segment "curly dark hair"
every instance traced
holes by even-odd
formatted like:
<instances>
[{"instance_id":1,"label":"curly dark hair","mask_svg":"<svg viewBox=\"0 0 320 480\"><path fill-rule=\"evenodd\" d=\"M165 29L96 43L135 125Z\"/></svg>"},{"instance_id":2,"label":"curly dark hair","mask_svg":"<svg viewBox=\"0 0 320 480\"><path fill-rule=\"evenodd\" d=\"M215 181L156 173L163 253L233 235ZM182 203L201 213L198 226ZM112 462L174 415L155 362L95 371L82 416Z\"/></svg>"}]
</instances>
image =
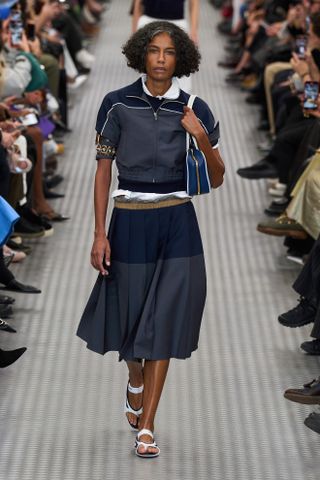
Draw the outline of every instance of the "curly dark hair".
<instances>
[{"instance_id":1,"label":"curly dark hair","mask_svg":"<svg viewBox=\"0 0 320 480\"><path fill-rule=\"evenodd\" d=\"M168 33L172 39L176 49L176 57L177 61L174 76L178 77L187 76L199 70L201 56L197 47L194 42L190 39L186 32L172 23L164 21L158 21L148 24L134 33L122 48L122 53L127 57L127 65L141 73L146 73L146 58L147 48L152 39L157 35L161 33Z\"/></svg>"}]
</instances>

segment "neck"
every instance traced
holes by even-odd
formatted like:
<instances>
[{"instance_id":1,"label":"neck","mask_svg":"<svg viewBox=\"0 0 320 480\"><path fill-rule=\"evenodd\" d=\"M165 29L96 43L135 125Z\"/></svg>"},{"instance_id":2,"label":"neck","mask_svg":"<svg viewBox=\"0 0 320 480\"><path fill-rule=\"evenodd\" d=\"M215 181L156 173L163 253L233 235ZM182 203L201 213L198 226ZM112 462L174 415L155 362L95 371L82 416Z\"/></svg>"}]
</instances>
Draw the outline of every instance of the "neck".
<instances>
[{"instance_id":1,"label":"neck","mask_svg":"<svg viewBox=\"0 0 320 480\"><path fill-rule=\"evenodd\" d=\"M147 77L146 84L146 85L152 96L162 96L168 91L171 86L172 82L172 79L171 79L164 81L156 81Z\"/></svg>"}]
</instances>

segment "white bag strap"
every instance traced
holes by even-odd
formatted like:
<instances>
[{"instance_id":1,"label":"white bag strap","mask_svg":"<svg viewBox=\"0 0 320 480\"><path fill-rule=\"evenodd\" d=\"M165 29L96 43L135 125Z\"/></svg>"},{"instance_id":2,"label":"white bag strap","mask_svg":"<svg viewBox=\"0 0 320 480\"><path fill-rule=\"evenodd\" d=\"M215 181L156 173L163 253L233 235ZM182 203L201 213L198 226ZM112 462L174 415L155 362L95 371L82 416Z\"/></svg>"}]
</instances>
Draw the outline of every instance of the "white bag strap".
<instances>
[{"instance_id":1,"label":"white bag strap","mask_svg":"<svg viewBox=\"0 0 320 480\"><path fill-rule=\"evenodd\" d=\"M187 105L188 107L192 109L193 107L194 102L196 97L196 95L190 95ZM188 151L190 142L190 136L189 132L186 131L186 151Z\"/></svg>"}]
</instances>

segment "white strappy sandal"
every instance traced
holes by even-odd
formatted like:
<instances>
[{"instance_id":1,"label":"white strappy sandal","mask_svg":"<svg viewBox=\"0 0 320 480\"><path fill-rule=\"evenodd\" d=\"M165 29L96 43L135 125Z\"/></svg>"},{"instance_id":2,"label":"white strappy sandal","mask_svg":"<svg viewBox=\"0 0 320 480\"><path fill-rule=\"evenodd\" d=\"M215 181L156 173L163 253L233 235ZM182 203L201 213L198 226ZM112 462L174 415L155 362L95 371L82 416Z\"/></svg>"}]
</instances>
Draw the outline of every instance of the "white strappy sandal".
<instances>
[{"instance_id":1,"label":"white strappy sandal","mask_svg":"<svg viewBox=\"0 0 320 480\"><path fill-rule=\"evenodd\" d=\"M131 407L128 397L128 391L133 394L140 394L142 393L144 389L144 384L139 387L132 387L129 381L128 383L126 393L125 407L124 410L125 413L130 413L134 414L137 418L137 421L135 425L131 423L127 416L128 422L132 430L137 431L139 430L138 427L139 416L141 415L143 411L143 407L140 407L142 408L136 410Z\"/></svg>"},{"instance_id":2,"label":"white strappy sandal","mask_svg":"<svg viewBox=\"0 0 320 480\"><path fill-rule=\"evenodd\" d=\"M141 429L137 435L135 443L135 451L136 455L142 458L153 458L158 457L160 453L160 449L154 440L154 436L152 431L147 429ZM153 443L147 443L139 440L142 435L147 435L151 437L153 441ZM149 447L159 450L155 453L148 452ZM144 447L145 451L141 452L139 452L139 448L141 445Z\"/></svg>"}]
</instances>

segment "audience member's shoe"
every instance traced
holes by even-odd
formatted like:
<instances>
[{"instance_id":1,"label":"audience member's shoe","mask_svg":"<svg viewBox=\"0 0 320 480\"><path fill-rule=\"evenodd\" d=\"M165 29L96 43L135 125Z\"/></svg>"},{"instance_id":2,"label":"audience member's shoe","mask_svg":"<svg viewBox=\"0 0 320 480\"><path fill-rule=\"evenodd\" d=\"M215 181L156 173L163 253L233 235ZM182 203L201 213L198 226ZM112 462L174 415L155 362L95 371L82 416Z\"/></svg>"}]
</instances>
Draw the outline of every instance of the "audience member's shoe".
<instances>
[{"instance_id":1,"label":"audience member's shoe","mask_svg":"<svg viewBox=\"0 0 320 480\"><path fill-rule=\"evenodd\" d=\"M54 211L47 213L42 215L42 216L46 221L51 222L62 222L70 219L70 217L56 212Z\"/></svg>"},{"instance_id":2,"label":"audience member's shoe","mask_svg":"<svg viewBox=\"0 0 320 480\"><path fill-rule=\"evenodd\" d=\"M0 368L4 368L14 363L27 349L28 348L24 347L21 348L9 351L7 351L0 349Z\"/></svg>"},{"instance_id":3,"label":"audience member's shoe","mask_svg":"<svg viewBox=\"0 0 320 480\"><path fill-rule=\"evenodd\" d=\"M83 32L86 36L91 37L96 36L99 32L100 30L99 26L95 24L91 24L85 21L84 20L81 24L81 28Z\"/></svg>"},{"instance_id":4,"label":"audience member's shoe","mask_svg":"<svg viewBox=\"0 0 320 480\"><path fill-rule=\"evenodd\" d=\"M275 201L272 201L268 207L264 210L264 213L270 216L278 216L284 213L289 203L289 201L285 198L284 197L283 202L280 203Z\"/></svg>"},{"instance_id":5,"label":"audience member's shoe","mask_svg":"<svg viewBox=\"0 0 320 480\"><path fill-rule=\"evenodd\" d=\"M25 252L24 253L27 255L29 255L32 251L32 247L29 246L22 243L17 243L13 238L9 238L11 239L7 240L6 245L13 250Z\"/></svg>"},{"instance_id":6,"label":"audience member's shoe","mask_svg":"<svg viewBox=\"0 0 320 480\"><path fill-rule=\"evenodd\" d=\"M242 73L232 72L226 76L225 79L226 83L233 84L238 84L242 81L243 77L243 75Z\"/></svg>"},{"instance_id":7,"label":"audience member's shoe","mask_svg":"<svg viewBox=\"0 0 320 480\"><path fill-rule=\"evenodd\" d=\"M320 355L320 339L315 339L315 340L303 342L300 346L301 349L310 355Z\"/></svg>"},{"instance_id":8,"label":"audience member's shoe","mask_svg":"<svg viewBox=\"0 0 320 480\"><path fill-rule=\"evenodd\" d=\"M41 290L35 287L28 285L23 284L16 280L17 279L12 279L10 282L5 285L6 286L1 289L6 290L13 291L21 293L27 293L36 294L41 293Z\"/></svg>"},{"instance_id":9,"label":"audience member's shoe","mask_svg":"<svg viewBox=\"0 0 320 480\"><path fill-rule=\"evenodd\" d=\"M44 236L44 230L42 227L32 224L27 220L22 217L20 217L20 218L16 223L14 229L15 233L19 234L21 237L28 238L38 238Z\"/></svg>"},{"instance_id":10,"label":"audience member's shoe","mask_svg":"<svg viewBox=\"0 0 320 480\"><path fill-rule=\"evenodd\" d=\"M244 77L241 83L241 89L246 91L250 91L257 85L258 79L257 75L253 73L252 73Z\"/></svg>"},{"instance_id":11,"label":"audience member's shoe","mask_svg":"<svg viewBox=\"0 0 320 480\"><path fill-rule=\"evenodd\" d=\"M315 317L316 313L316 309L306 298L300 297L298 305L292 309L286 312L279 315L278 320L281 325L288 327L294 328L303 326L308 324L314 322Z\"/></svg>"},{"instance_id":12,"label":"audience member's shoe","mask_svg":"<svg viewBox=\"0 0 320 480\"><path fill-rule=\"evenodd\" d=\"M30 208L26 206L23 206L19 211L20 215L31 223L44 229L44 236L47 237L51 236L54 232L54 230L51 224L44 218L40 215L39 215L34 211Z\"/></svg>"},{"instance_id":13,"label":"audience member's shoe","mask_svg":"<svg viewBox=\"0 0 320 480\"><path fill-rule=\"evenodd\" d=\"M245 98L245 102L249 104L259 104L261 103L261 99L258 95L254 94L251 94Z\"/></svg>"},{"instance_id":14,"label":"audience member's shoe","mask_svg":"<svg viewBox=\"0 0 320 480\"><path fill-rule=\"evenodd\" d=\"M26 258L26 254L24 252L20 251L15 251L11 249L6 245L4 245L3 248L4 257L5 255L9 255L13 258L11 258L12 263L18 263L22 261Z\"/></svg>"},{"instance_id":15,"label":"audience member's shoe","mask_svg":"<svg viewBox=\"0 0 320 480\"><path fill-rule=\"evenodd\" d=\"M15 299L9 296L4 295L0 295L0 304L12 305L15 301Z\"/></svg>"},{"instance_id":16,"label":"audience member's shoe","mask_svg":"<svg viewBox=\"0 0 320 480\"><path fill-rule=\"evenodd\" d=\"M5 331L12 333L16 333L16 330L12 327L5 321L0 318L0 330Z\"/></svg>"},{"instance_id":17,"label":"audience member's shoe","mask_svg":"<svg viewBox=\"0 0 320 480\"><path fill-rule=\"evenodd\" d=\"M251 166L240 168L237 170L237 174L243 178L250 179L274 178L278 176L278 173L275 167L270 163L264 159L263 159L256 163Z\"/></svg>"},{"instance_id":18,"label":"audience member's shoe","mask_svg":"<svg viewBox=\"0 0 320 480\"><path fill-rule=\"evenodd\" d=\"M304 261L302 256L294 255L286 255L287 260L288 260L292 262L302 266L304 265Z\"/></svg>"},{"instance_id":19,"label":"audience member's shoe","mask_svg":"<svg viewBox=\"0 0 320 480\"><path fill-rule=\"evenodd\" d=\"M294 402L305 404L320 404L320 378L316 380L313 380L309 383L305 384L303 388L299 389L289 389L285 391L284 396L285 398Z\"/></svg>"},{"instance_id":20,"label":"audience member's shoe","mask_svg":"<svg viewBox=\"0 0 320 480\"><path fill-rule=\"evenodd\" d=\"M0 305L0 319L1 317L6 319L11 317L13 314L13 310L11 305L1 304Z\"/></svg>"},{"instance_id":21,"label":"audience member's shoe","mask_svg":"<svg viewBox=\"0 0 320 480\"><path fill-rule=\"evenodd\" d=\"M264 141L257 144L257 148L263 153L269 153L271 150L274 144L274 143L272 140L268 139Z\"/></svg>"},{"instance_id":22,"label":"audience member's shoe","mask_svg":"<svg viewBox=\"0 0 320 480\"><path fill-rule=\"evenodd\" d=\"M86 4L85 4L82 9L82 14L84 21L88 23L88 24L95 25L97 22L97 20L93 13L93 11L92 13ZM99 13L101 14L102 13L102 9Z\"/></svg>"},{"instance_id":23,"label":"audience member's shoe","mask_svg":"<svg viewBox=\"0 0 320 480\"><path fill-rule=\"evenodd\" d=\"M257 230L262 233L270 235L279 236L289 236L289 237L301 240L305 239L309 236L305 231L301 225L294 220L289 218L285 213L275 220L271 220L264 222L259 223L257 226Z\"/></svg>"},{"instance_id":24,"label":"audience member's shoe","mask_svg":"<svg viewBox=\"0 0 320 480\"><path fill-rule=\"evenodd\" d=\"M268 121L266 120L262 120L264 121L261 121L257 128L258 131L268 131L270 130L270 126ZM260 101L256 102L259 103L260 103Z\"/></svg>"},{"instance_id":25,"label":"audience member's shoe","mask_svg":"<svg viewBox=\"0 0 320 480\"><path fill-rule=\"evenodd\" d=\"M7 268L10 265L13 260L14 256L14 252L13 254L10 250L10 253L7 252L3 252L3 258L4 264Z\"/></svg>"},{"instance_id":26,"label":"audience member's shoe","mask_svg":"<svg viewBox=\"0 0 320 480\"><path fill-rule=\"evenodd\" d=\"M282 198L284 195L287 189L287 185L283 183L277 182L274 186L269 188L268 191L268 192L271 196L278 197Z\"/></svg>"},{"instance_id":27,"label":"audience member's shoe","mask_svg":"<svg viewBox=\"0 0 320 480\"><path fill-rule=\"evenodd\" d=\"M241 50L241 44L239 43L234 43L227 45L224 47L225 51L226 51L232 55L240 54L239 53L240 48Z\"/></svg>"},{"instance_id":28,"label":"audience member's shoe","mask_svg":"<svg viewBox=\"0 0 320 480\"><path fill-rule=\"evenodd\" d=\"M320 413L313 412L304 420L304 424L309 428L315 432L319 434L320 434Z\"/></svg>"},{"instance_id":29,"label":"audience member's shoe","mask_svg":"<svg viewBox=\"0 0 320 480\"><path fill-rule=\"evenodd\" d=\"M239 58L237 57L232 57L230 58L226 58L225 60L219 61L217 65L220 67L225 68L229 68L231 69L236 67L239 61Z\"/></svg>"},{"instance_id":30,"label":"audience member's shoe","mask_svg":"<svg viewBox=\"0 0 320 480\"><path fill-rule=\"evenodd\" d=\"M65 195L62 193L57 192L51 189L48 189L44 183L43 189L44 195L46 199L52 199L63 198Z\"/></svg>"},{"instance_id":31,"label":"audience member's shoe","mask_svg":"<svg viewBox=\"0 0 320 480\"><path fill-rule=\"evenodd\" d=\"M76 59L79 64L85 68L91 69L94 63L95 59L95 57L85 49L80 49L76 54Z\"/></svg>"},{"instance_id":32,"label":"audience member's shoe","mask_svg":"<svg viewBox=\"0 0 320 480\"><path fill-rule=\"evenodd\" d=\"M72 82L68 82L68 87L73 90L77 89L78 88L87 80L88 76L86 75L79 75L73 79Z\"/></svg>"},{"instance_id":33,"label":"audience member's shoe","mask_svg":"<svg viewBox=\"0 0 320 480\"><path fill-rule=\"evenodd\" d=\"M222 20L217 26L218 31L223 34L231 34L232 26L232 22L229 20Z\"/></svg>"},{"instance_id":34,"label":"audience member's shoe","mask_svg":"<svg viewBox=\"0 0 320 480\"><path fill-rule=\"evenodd\" d=\"M47 176L45 179L45 181L47 188L51 189L54 188L60 184L64 179L64 178L62 175L58 174L53 174L55 175Z\"/></svg>"}]
</instances>

